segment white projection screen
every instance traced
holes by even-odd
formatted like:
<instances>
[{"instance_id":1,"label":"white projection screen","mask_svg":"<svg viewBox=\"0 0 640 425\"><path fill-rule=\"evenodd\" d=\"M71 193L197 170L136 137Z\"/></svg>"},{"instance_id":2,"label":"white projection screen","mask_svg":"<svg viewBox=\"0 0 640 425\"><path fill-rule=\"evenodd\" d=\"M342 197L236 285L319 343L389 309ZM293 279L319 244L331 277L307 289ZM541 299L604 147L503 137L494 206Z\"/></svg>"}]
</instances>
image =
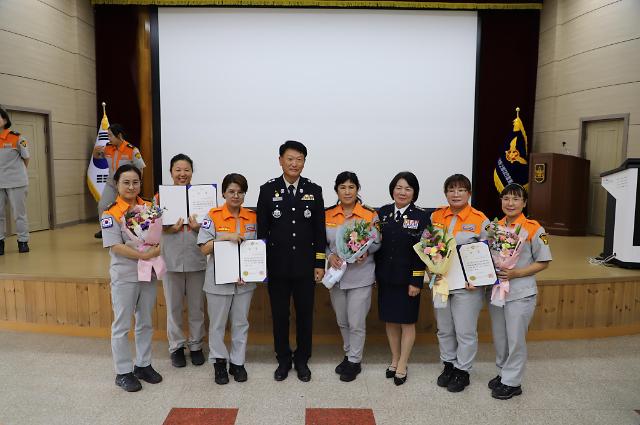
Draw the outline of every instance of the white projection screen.
<instances>
[{"instance_id":1,"label":"white projection screen","mask_svg":"<svg viewBox=\"0 0 640 425\"><path fill-rule=\"evenodd\" d=\"M418 206L433 207L445 204L442 186L445 177L457 172L472 177L477 34L476 12L443 11L229 8L159 8L158 12L158 34L162 175L163 184L172 184L168 164L173 155L183 152L194 159L194 183L219 183L228 172L242 173L250 183L245 205L255 207L260 185L282 173L278 163L278 146L288 139L301 141L309 150L303 175L322 186L326 206L337 202L333 184L339 171L356 171L362 185L361 196L367 204L377 207L391 202L387 186L397 172L407 170L416 173L421 186Z\"/></svg>"}]
</instances>

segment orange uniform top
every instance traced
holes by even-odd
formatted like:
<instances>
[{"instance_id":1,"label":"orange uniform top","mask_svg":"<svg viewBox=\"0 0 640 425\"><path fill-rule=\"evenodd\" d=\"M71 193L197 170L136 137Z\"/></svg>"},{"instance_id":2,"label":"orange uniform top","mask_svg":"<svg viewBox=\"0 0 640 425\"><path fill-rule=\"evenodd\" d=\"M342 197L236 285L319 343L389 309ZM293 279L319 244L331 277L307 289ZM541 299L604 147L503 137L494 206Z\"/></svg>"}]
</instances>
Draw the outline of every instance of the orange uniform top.
<instances>
[{"instance_id":1,"label":"orange uniform top","mask_svg":"<svg viewBox=\"0 0 640 425\"><path fill-rule=\"evenodd\" d=\"M340 225L346 220L342 206L339 204L330 208L325 211L325 223L326 227L335 227ZM369 223L371 223L377 214L375 211L363 206L360 202L357 202L353 209L351 218L364 220Z\"/></svg>"},{"instance_id":2,"label":"orange uniform top","mask_svg":"<svg viewBox=\"0 0 640 425\"><path fill-rule=\"evenodd\" d=\"M458 244L470 242L461 240L457 237L459 233L467 234L471 239L475 238L485 239L485 229L489 222L485 214L468 204L465 208L457 214L454 214L449 206L440 208L432 213L431 219L434 226L448 229L450 233L456 237Z\"/></svg>"},{"instance_id":3,"label":"orange uniform top","mask_svg":"<svg viewBox=\"0 0 640 425\"><path fill-rule=\"evenodd\" d=\"M206 226L210 227L213 235L221 232L226 233L237 233L249 239L255 238L257 223L257 217L256 212L243 207L240 208L239 216L237 219L231 214L226 203L221 207L213 208L209 211L208 216L210 223L203 222L202 227L207 228Z\"/></svg>"}]
</instances>

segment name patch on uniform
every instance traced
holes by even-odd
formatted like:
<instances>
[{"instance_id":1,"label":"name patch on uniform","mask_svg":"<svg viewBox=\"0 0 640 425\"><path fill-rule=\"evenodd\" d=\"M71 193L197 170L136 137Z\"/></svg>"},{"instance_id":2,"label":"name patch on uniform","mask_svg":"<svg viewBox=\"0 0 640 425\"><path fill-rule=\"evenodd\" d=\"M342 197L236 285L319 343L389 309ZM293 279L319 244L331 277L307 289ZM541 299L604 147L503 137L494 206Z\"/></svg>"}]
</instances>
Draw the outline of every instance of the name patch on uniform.
<instances>
[{"instance_id":1,"label":"name patch on uniform","mask_svg":"<svg viewBox=\"0 0 640 425\"><path fill-rule=\"evenodd\" d=\"M300 200L307 201L315 200L314 195L310 194L305 194ZM302 190L299 191L302 193Z\"/></svg>"},{"instance_id":2,"label":"name patch on uniform","mask_svg":"<svg viewBox=\"0 0 640 425\"><path fill-rule=\"evenodd\" d=\"M104 229L111 228L113 225L113 218L111 217L105 217L101 219L101 228Z\"/></svg>"},{"instance_id":3,"label":"name patch on uniform","mask_svg":"<svg viewBox=\"0 0 640 425\"><path fill-rule=\"evenodd\" d=\"M544 244L544 245L548 245L548 237L546 233L541 233L539 236L539 237Z\"/></svg>"},{"instance_id":4,"label":"name patch on uniform","mask_svg":"<svg viewBox=\"0 0 640 425\"><path fill-rule=\"evenodd\" d=\"M210 229L211 225L211 220L207 219L204 219L201 226L205 229Z\"/></svg>"},{"instance_id":5,"label":"name patch on uniform","mask_svg":"<svg viewBox=\"0 0 640 425\"><path fill-rule=\"evenodd\" d=\"M419 225L419 220L406 219L405 217L403 224L403 228L412 229L417 229Z\"/></svg>"},{"instance_id":6,"label":"name patch on uniform","mask_svg":"<svg viewBox=\"0 0 640 425\"><path fill-rule=\"evenodd\" d=\"M255 224L249 224L245 225L245 230L248 232L252 232L256 230L256 228Z\"/></svg>"},{"instance_id":7,"label":"name patch on uniform","mask_svg":"<svg viewBox=\"0 0 640 425\"><path fill-rule=\"evenodd\" d=\"M227 232L231 229L228 227L219 227L218 226L217 231L222 232Z\"/></svg>"},{"instance_id":8,"label":"name patch on uniform","mask_svg":"<svg viewBox=\"0 0 640 425\"><path fill-rule=\"evenodd\" d=\"M279 196L275 196L277 197L273 197L272 200L272 201L276 202L283 201L283 198Z\"/></svg>"},{"instance_id":9,"label":"name patch on uniform","mask_svg":"<svg viewBox=\"0 0 640 425\"><path fill-rule=\"evenodd\" d=\"M336 227L337 225L338 224L334 223L327 222L326 225L328 227Z\"/></svg>"},{"instance_id":10,"label":"name patch on uniform","mask_svg":"<svg viewBox=\"0 0 640 425\"><path fill-rule=\"evenodd\" d=\"M476 225L474 224L463 224L462 226L462 230L467 231L475 231L476 227Z\"/></svg>"}]
</instances>

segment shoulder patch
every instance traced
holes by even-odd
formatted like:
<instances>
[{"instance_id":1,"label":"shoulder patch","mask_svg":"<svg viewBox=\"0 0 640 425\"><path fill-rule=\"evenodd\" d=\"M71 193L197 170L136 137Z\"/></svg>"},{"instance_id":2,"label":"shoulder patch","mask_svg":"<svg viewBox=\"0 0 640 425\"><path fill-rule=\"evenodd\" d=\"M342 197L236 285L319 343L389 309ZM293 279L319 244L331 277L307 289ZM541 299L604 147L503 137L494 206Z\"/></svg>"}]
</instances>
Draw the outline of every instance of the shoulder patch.
<instances>
[{"instance_id":1,"label":"shoulder patch","mask_svg":"<svg viewBox=\"0 0 640 425\"><path fill-rule=\"evenodd\" d=\"M548 245L548 235L545 233L541 233L539 236L544 245Z\"/></svg>"},{"instance_id":2,"label":"shoulder patch","mask_svg":"<svg viewBox=\"0 0 640 425\"><path fill-rule=\"evenodd\" d=\"M135 145L134 147L131 143L127 142L126 141L126 145L128 148L135 149Z\"/></svg>"},{"instance_id":3,"label":"shoulder patch","mask_svg":"<svg viewBox=\"0 0 640 425\"><path fill-rule=\"evenodd\" d=\"M16 131L10 130L10 134L17 136L20 136L20 133Z\"/></svg>"},{"instance_id":4,"label":"shoulder patch","mask_svg":"<svg viewBox=\"0 0 640 425\"><path fill-rule=\"evenodd\" d=\"M210 229L212 221L209 219L204 219L202 223L201 227L205 229Z\"/></svg>"},{"instance_id":5,"label":"shoulder patch","mask_svg":"<svg viewBox=\"0 0 640 425\"><path fill-rule=\"evenodd\" d=\"M363 204L362 205L362 206L364 209L374 213L378 212L373 207Z\"/></svg>"},{"instance_id":6,"label":"shoulder patch","mask_svg":"<svg viewBox=\"0 0 640 425\"><path fill-rule=\"evenodd\" d=\"M113 217L109 216L105 217L104 216L101 220L101 228L103 229L107 229L112 227L113 225Z\"/></svg>"},{"instance_id":7,"label":"shoulder patch","mask_svg":"<svg viewBox=\"0 0 640 425\"><path fill-rule=\"evenodd\" d=\"M23 140L20 140L19 144L24 147L26 148L27 147L27 143L26 140L22 139Z\"/></svg>"},{"instance_id":8,"label":"shoulder patch","mask_svg":"<svg viewBox=\"0 0 640 425\"><path fill-rule=\"evenodd\" d=\"M110 209L116 205L117 205L117 202L114 202L108 206L105 211Z\"/></svg>"},{"instance_id":9,"label":"shoulder patch","mask_svg":"<svg viewBox=\"0 0 640 425\"><path fill-rule=\"evenodd\" d=\"M141 155L139 151L137 151L134 155L136 159L141 159Z\"/></svg>"}]
</instances>

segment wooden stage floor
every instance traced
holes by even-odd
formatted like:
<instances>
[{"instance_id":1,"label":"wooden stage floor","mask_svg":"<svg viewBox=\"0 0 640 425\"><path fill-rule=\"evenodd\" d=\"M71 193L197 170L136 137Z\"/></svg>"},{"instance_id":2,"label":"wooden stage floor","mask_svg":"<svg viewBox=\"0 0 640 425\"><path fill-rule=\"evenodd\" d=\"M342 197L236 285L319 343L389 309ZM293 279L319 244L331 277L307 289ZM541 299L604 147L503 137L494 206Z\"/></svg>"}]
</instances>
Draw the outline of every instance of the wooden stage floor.
<instances>
[{"instance_id":1,"label":"wooden stage floor","mask_svg":"<svg viewBox=\"0 0 640 425\"><path fill-rule=\"evenodd\" d=\"M109 290L109 253L93 235L98 227L92 223L32 233L30 244L32 252L18 255L15 237L7 237L5 255L0 257L0 328L6 328L88 335L106 336L111 322L111 312ZM588 258L596 256L602 251L603 237L570 237L550 236L550 242L554 259L550 267L538 275L539 293L537 310L530 328L530 337L544 339L618 335L640 332L640 271L590 264ZM316 294L316 310L314 330L320 339L334 340L338 333L326 288L319 284ZM271 319L265 286L260 286L254 296L251 315L252 334L258 335L257 341L270 341ZM418 325L418 338L430 341L434 340L435 325L428 291L423 291L420 321ZM384 339L384 328L377 318L375 291L368 323L370 335L379 334L374 339ZM158 337L162 337L165 328L166 308L159 284L156 328ZM479 329L482 338L488 338L490 331L486 307L481 314Z\"/></svg>"}]
</instances>

